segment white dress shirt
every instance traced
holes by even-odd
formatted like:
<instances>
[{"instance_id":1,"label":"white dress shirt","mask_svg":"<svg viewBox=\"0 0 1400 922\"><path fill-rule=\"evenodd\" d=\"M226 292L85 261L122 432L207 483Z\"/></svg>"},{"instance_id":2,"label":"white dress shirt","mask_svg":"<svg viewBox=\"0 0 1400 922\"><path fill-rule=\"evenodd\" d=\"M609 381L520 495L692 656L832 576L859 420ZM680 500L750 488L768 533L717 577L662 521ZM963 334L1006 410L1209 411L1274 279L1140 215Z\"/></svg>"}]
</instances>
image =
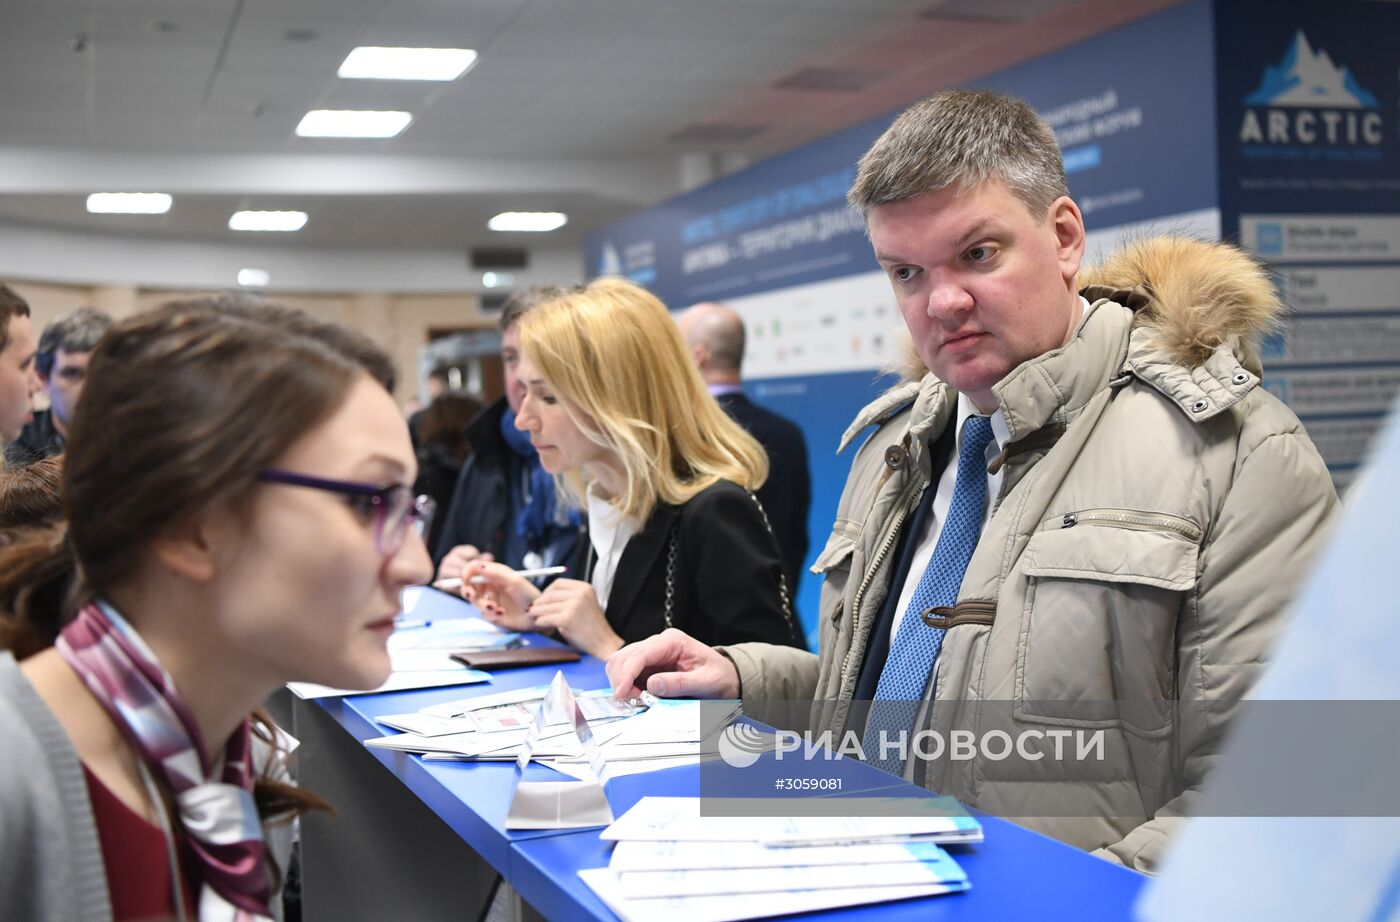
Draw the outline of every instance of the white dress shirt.
<instances>
[{"instance_id":1,"label":"white dress shirt","mask_svg":"<svg viewBox=\"0 0 1400 922\"><path fill-rule=\"evenodd\" d=\"M596 562L592 569L590 581L595 590L600 608L606 609L618 564L629 540L638 530L638 524L625 518L611 502L599 496L591 489L587 493L588 531Z\"/></svg>"}]
</instances>

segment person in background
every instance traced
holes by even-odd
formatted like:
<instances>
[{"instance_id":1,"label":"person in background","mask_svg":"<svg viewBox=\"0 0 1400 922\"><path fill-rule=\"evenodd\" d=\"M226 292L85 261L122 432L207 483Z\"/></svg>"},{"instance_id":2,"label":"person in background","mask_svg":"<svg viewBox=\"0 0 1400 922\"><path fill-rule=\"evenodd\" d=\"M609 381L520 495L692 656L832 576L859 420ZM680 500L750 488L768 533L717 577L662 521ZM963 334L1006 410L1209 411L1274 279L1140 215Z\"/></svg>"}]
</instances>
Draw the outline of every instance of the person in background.
<instances>
[{"instance_id":1,"label":"person in background","mask_svg":"<svg viewBox=\"0 0 1400 922\"><path fill-rule=\"evenodd\" d=\"M27 464L0 467L0 549L9 544L26 540L37 530L60 524L63 515L61 497L62 455ZM61 609L65 587L57 585L42 589L29 601L30 605L54 611ZM15 656L21 657L51 644L51 636L29 646L22 641L10 650ZM0 607L0 622L10 614ZM3 895L0 895L0 908L3 908ZM4 635L4 628L0 626L0 636Z\"/></svg>"},{"instance_id":2,"label":"person in background","mask_svg":"<svg viewBox=\"0 0 1400 922\"><path fill-rule=\"evenodd\" d=\"M429 372L426 383L428 406L445 394L451 392L450 380L451 366L437 366ZM421 420L428 407L418 404L416 399L411 402L408 418L408 426L415 449L419 448Z\"/></svg>"},{"instance_id":3,"label":"person in background","mask_svg":"<svg viewBox=\"0 0 1400 922\"><path fill-rule=\"evenodd\" d=\"M464 569L463 593L494 622L514 630L553 630L583 652L604 658L626 644L677 625L714 644L753 641L791 645L799 642L780 554L763 510L753 493L768 472L761 445L728 417L707 392L663 303L640 287L626 280L606 278L537 306L520 321L518 379L524 391L514 425L532 442L544 470L557 477L571 507L587 510L587 546L571 577L557 579L542 591L501 563L474 560Z\"/></svg>"},{"instance_id":4,"label":"person in background","mask_svg":"<svg viewBox=\"0 0 1400 922\"><path fill-rule=\"evenodd\" d=\"M415 448L419 466L418 478L414 486L415 493L430 496L439 508L447 509L464 463L472 451L467 435L467 425L484 409L480 401L464 393L448 391L438 395L418 417L419 428ZM435 547L442 531L442 520L436 520L427 538L428 547Z\"/></svg>"},{"instance_id":5,"label":"person in background","mask_svg":"<svg viewBox=\"0 0 1400 922\"><path fill-rule=\"evenodd\" d=\"M27 302L6 285L0 283L0 444L8 445L19 438L24 428L32 419L33 396L40 388L40 382L35 372L34 361L37 347L30 319L30 310Z\"/></svg>"},{"instance_id":6,"label":"person in background","mask_svg":"<svg viewBox=\"0 0 1400 922\"><path fill-rule=\"evenodd\" d=\"M48 526L62 521L61 480L63 459L60 455L28 464L12 466L0 469L0 544L9 543L12 530Z\"/></svg>"},{"instance_id":7,"label":"person in background","mask_svg":"<svg viewBox=\"0 0 1400 922\"><path fill-rule=\"evenodd\" d=\"M59 454L64 450L70 421L82 392L89 354L100 338L112 325L112 317L91 308L80 308L49 323L40 337L35 360L35 370L50 407L35 413L18 438L6 448L6 460L13 464L22 464Z\"/></svg>"},{"instance_id":8,"label":"person in background","mask_svg":"<svg viewBox=\"0 0 1400 922\"><path fill-rule=\"evenodd\" d=\"M673 630L623 650L607 664L616 695L636 695L639 684L669 696L813 699L812 732L853 733L871 764L1124 865L1150 872L1196 799L1234 713L1269 655L1298 581L1323 540L1338 501L1327 468L1295 415L1259 383L1262 370L1252 343L1283 313L1268 273L1232 246L1178 238L1141 239L1081 276L1086 233L1051 129L1026 103L997 93L949 90L904 111L860 160L848 199L860 210L921 364L919 372L860 411L844 441L874 427L854 459L829 540L813 566L825 576L820 609L820 656L751 644L716 650ZM913 740L973 731L980 740L995 729L1018 743L1015 757L925 758ZM1019 745L1066 726L1103 730L1102 757L1081 760Z\"/></svg>"},{"instance_id":9,"label":"person in background","mask_svg":"<svg viewBox=\"0 0 1400 922\"><path fill-rule=\"evenodd\" d=\"M505 304L499 321L505 396L492 403L468 428L467 437L473 452L463 466L436 545L437 578L460 577L465 564L482 556L516 569L555 566L572 559L580 545L581 516L557 502L553 479L542 467L527 434L514 425L524 390L518 376L519 349L518 328L521 320L533 307L562 293L558 288L538 287L515 293Z\"/></svg>"},{"instance_id":10,"label":"person in background","mask_svg":"<svg viewBox=\"0 0 1400 922\"><path fill-rule=\"evenodd\" d=\"M427 393L430 404L451 390L450 381L450 368L445 366L437 366L429 373L427 381Z\"/></svg>"},{"instance_id":11,"label":"person in background","mask_svg":"<svg viewBox=\"0 0 1400 922\"><path fill-rule=\"evenodd\" d=\"M790 589L795 596L808 551L808 518L811 502L811 478L805 441L802 431L794 422L751 401L742 390L741 371L745 350L745 327L736 311L722 304L707 303L694 306L678 314L677 323L708 390L724 410L762 445L769 458L769 477L756 493L771 522L783 558Z\"/></svg>"},{"instance_id":12,"label":"person in background","mask_svg":"<svg viewBox=\"0 0 1400 922\"><path fill-rule=\"evenodd\" d=\"M92 352L87 391L73 415L62 480L67 524L33 533L0 551L0 686L0 901L6 921L162 918L263 918L276 915L278 871L269 857L269 829L322 801L279 780L280 757L269 723L254 711L269 694L292 679L370 689L390 674L387 646L403 588L431 577L430 559L418 533L432 506L410 494L416 466L404 420L378 371L389 361L363 338L291 311L245 304L221 311L213 299L169 305L119 322Z\"/></svg>"}]
</instances>

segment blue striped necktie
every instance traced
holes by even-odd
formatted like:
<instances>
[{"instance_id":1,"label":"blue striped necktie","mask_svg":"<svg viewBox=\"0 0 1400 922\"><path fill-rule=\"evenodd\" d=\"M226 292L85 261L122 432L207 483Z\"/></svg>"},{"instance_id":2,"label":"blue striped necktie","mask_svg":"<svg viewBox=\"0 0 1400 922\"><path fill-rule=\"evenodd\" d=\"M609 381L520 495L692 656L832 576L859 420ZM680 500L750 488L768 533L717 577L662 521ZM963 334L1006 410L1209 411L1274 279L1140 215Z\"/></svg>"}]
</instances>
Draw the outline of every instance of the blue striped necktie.
<instances>
[{"instance_id":1,"label":"blue striped necktie","mask_svg":"<svg viewBox=\"0 0 1400 922\"><path fill-rule=\"evenodd\" d=\"M980 535L987 499L986 449L993 437L989 417L972 415L964 423L952 501L933 554L915 590L891 644L878 684L863 742L868 763L896 775L903 775L905 749L890 746L888 758L881 758L880 731L892 742L898 740L900 731L910 734L946 630L927 626L921 615L932 607L951 606L956 602L963 576Z\"/></svg>"}]
</instances>

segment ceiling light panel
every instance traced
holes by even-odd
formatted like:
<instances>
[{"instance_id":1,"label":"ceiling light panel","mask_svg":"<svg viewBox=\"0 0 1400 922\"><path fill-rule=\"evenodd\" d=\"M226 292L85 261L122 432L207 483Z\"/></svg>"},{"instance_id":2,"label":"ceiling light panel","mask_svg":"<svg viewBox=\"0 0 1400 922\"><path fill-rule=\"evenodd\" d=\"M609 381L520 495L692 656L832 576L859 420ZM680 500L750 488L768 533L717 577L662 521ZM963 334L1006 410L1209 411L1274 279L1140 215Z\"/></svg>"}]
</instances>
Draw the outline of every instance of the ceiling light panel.
<instances>
[{"instance_id":1,"label":"ceiling light panel","mask_svg":"<svg viewBox=\"0 0 1400 922\"><path fill-rule=\"evenodd\" d=\"M456 80L472 67L478 57L476 51L469 49L363 46L353 49L340 66L338 76L345 79L375 79L386 80L447 81Z\"/></svg>"},{"instance_id":2,"label":"ceiling light panel","mask_svg":"<svg viewBox=\"0 0 1400 922\"><path fill-rule=\"evenodd\" d=\"M159 193L93 193L86 198L86 208L89 213L114 214L165 214L170 210L173 200L169 194Z\"/></svg>"},{"instance_id":3,"label":"ceiling light panel","mask_svg":"<svg viewBox=\"0 0 1400 922\"><path fill-rule=\"evenodd\" d=\"M307 213L299 211L237 211L230 217L228 226L231 230L242 231L287 232L299 231L306 223L308 218Z\"/></svg>"},{"instance_id":4,"label":"ceiling light panel","mask_svg":"<svg viewBox=\"0 0 1400 922\"><path fill-rule=\"evenodd\" d=\"M303 137L334 138L392 138L401 133L412 121L411 113L399 111L363 110L320 110L310 110L296 127L296 135Z\"/></svg>"},{"instance_id":5,"label":"ceiling light panel","mask_svg":"<svg viewBox=\"0 0 1400 922\"><path fill-rule=\"evenodd\" d=\"M488 222L488 228L493 231L512 232L546 232L558 229L567 223L567 217L564 213L554 212L503 212L491 218Z\"/></svg>"}]
</instances>

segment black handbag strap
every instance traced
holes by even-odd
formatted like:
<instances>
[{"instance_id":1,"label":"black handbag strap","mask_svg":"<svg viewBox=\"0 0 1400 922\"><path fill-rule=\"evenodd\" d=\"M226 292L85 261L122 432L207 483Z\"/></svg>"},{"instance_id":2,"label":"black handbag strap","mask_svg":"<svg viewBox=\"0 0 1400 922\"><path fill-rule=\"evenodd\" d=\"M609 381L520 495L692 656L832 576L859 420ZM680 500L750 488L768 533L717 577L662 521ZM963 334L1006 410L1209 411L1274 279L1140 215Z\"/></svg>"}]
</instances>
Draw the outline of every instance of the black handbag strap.
<instances>
[{"instance_id":1,"label":"black handbag strap","mask_svg":"<svg viewBox=\"0 0 1400 922\"><path fill-rule=\"evenodd\" d=\"M673 627L676 564L677 565L680 522L679 517L672 527L668 540L664 618L665 628ZM780 600L786 622L791 633L796 637L796 626L785 572L780 567L779 575ZM753 492L745 491L758 509L766 530L777 542L766 512Z\"/></svg>"}]
</instances>

